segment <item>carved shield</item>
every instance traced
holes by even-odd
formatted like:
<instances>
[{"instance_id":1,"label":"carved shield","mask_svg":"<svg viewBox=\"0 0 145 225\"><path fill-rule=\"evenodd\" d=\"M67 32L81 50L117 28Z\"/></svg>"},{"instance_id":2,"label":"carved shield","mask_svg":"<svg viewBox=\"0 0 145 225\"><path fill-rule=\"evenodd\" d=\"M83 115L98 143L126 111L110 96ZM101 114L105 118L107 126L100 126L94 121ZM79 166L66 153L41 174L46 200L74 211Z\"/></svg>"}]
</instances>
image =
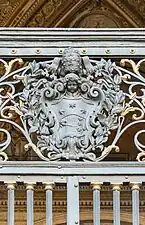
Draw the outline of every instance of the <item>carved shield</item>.
<instances>
[{"instance_id":1,"label":"carved shield","mask_svg":"<svg viewBox=\"0 0 145 225\"><path fill-rule=\"evenodd\" d=\"M22 109L29 127L29 133L31 134L35 133L37 137L37 141L36 145L39 152L50 160L97 160L97 154L100 153L103 155L105 150L104 145L108 139L110 129L116 129L118 122L118 115L121 111L122 108L120 103L123 101L124 97L122 91L120 91L119 84L121 81L121 74L116 70L116 66L109 61L102 60L97 62L93 65L88 57L81 57L79 53L73 49L69 48L65 50L62 58L55 58L52 63L44 62L39 63L33 62L31 65L31 69L25 75L24 80L25 88L23 92L23 98L24 104Z\"/></svg>"}]
</instances>

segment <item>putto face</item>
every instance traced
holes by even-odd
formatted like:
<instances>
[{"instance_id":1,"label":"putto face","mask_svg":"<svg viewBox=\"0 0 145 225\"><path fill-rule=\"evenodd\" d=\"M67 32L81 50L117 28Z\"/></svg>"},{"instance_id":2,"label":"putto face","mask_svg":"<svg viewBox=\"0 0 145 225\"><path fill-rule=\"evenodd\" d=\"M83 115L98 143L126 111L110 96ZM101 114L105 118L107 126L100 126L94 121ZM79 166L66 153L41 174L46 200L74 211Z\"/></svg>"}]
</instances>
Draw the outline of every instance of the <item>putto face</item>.
<instances>
[{"instance_id":1,"label":"putto face","mask_svg":"<svg viewBox=\"0 0 145 225\"><path fill-rule=\"evenodd\" d=\"M78 88L78 82L75 80L71 80L71 79L67 81L67 83L66 87L68 92L73 93L77 92Z\"/></svg>"}]
</instances>

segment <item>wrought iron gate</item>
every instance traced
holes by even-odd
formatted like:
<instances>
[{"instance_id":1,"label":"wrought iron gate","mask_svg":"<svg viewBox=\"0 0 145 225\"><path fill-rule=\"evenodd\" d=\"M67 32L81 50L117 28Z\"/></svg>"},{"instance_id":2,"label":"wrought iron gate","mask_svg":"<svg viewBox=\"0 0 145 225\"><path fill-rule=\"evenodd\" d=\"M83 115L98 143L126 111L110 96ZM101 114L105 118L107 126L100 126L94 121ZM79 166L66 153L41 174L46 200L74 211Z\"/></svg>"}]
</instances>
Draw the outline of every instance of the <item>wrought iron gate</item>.
<instances>
[{"instance_id":1,"label":"wrought iron gate","mask_svg":"<svg viewBox=\"0 0 145 225\"><path fill-rule=\"evenodd\" d=\"M145 90L145 58L145 29L117 29L55 29L9 29L1 28L0 45L0 70L1 74L0 81L0 130L1 134L0 155L1 159L0 166L0 181L7 184L8 194L8 225L14 225L14 218L15 186L21 182L26 186L27 198L27 225L34 225L34 185L39 182L45 186L46 198L46 224L51 225L53 220L52 209L53 185L62 183L66 184L67 196L67 225L80 224L79 211L79 185L88 183L92 186L93 198L93 225L100 225L100 194L103 183L108 183L112 186L113 198L113 225L120 225L120 193L122 185L126 182L131 187L132 195L132 224L137 225L141 224L139 220L139 192L145 181L145 165L144 161L145 151L145 146L142 142L144 138ZM133 154L129 151L130 159L136 158L137 162L123 161L117 156L122 150L118 143L120 139L128 129L135 126L134 135ZM18 132L26 139L21 139L21 148L15 137ZM130 148L125 137L121 142L127 142L125 148ZM21 153L20 157L15 155L17 151ZM115 157L111 155L114 151Z\"/></svg>"}]
</instances>

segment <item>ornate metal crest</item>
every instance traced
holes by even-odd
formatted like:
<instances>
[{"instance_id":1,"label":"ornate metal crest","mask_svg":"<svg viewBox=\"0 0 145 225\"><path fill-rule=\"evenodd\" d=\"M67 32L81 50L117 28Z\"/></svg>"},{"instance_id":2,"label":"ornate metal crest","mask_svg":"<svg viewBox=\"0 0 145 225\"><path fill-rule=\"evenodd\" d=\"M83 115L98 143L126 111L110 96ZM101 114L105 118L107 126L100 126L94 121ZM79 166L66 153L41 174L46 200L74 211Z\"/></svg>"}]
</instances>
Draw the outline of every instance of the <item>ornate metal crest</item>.
<instances>
[{"instance_id":1,"label":"ornate metal crest","mask_svg":"<svg viewBox=\"0 0 145 225\"><path fill-rule=\"evenodd\" d=\"M135 100L136 96L132 91L132 85L129 91L129 96L120 89L120 85L122 81L126 82L127 76L122 75L123 70L114 63L109 60L100 59L100 61L90 60L88 56L81 57L78 51L68 47L63 53L62 57L57 57L52 60L43 62L38 62L34 61L28 65L21 68L11 73L7 72L1 79L1 87L5 84L9 87L11 91L6 91L6 97L1 96L1 117L0 122L7 122L19 129L27 139L28 143L25 148L31 147L41 159L49 161L52 160L80 160L99 161L106 157L112 149L118 150L116 144L122 133L122 129L123 119L128 112L138 110L138 108L129 108L133 101L132 99L127 105L124 101L126 96ZM8 145L11 139L9 133L4 129L0 129L7 137L7 141L2 144L1 156L7 159L6 155L3 151ZM117 133L111 145L107 147L105 145L112 130L117 130ZM9 112L13 111L20 116L21 125L12 120ZM23 81L24 87L21 92L15 94L15 86ZM134 116L135 120L139 119L145 115L141 109L141 117ZM3 81L13 76L13 80L6 83ZM8 105L11 101L11 106ZM21 62L21 60L14 60Z\"/></svg>"},{"instance_id":2,"label":"ornate metal crest","mask_svg":"<svg viewBox=\"0 0 145 225\"><path fill-rule=\"evenodd\" d=\"M93 66L87 56L81 58L78 52L73 49L69 48L65 50L62 58L55 58L51 64L43 63L37 63L33 62L30 69L25 73L24 82L25 87L23 91L23 98L24 106L20 109L23 111L25 120L28 122L30 135L36 131L38 141L37 146L44 155L48 155L50 160L62 159L71 160L77 160L81 159L92 160L96 160L96 154L104 150L104 144L108 139L109 134L111 129L116 129L118 125L118 116L122 110L121 104L124 99L124 95L118 86L121 82L121 75L115 66L109 61L102 60Z\"/></svg>"}]
</instances>

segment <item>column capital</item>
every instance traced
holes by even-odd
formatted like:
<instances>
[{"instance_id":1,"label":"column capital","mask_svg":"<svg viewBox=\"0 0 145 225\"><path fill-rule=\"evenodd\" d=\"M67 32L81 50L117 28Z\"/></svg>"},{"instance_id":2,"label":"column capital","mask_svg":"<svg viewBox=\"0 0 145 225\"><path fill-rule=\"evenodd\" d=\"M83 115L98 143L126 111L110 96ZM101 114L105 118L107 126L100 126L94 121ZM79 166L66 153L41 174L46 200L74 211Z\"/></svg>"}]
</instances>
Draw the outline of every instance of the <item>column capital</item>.
<instances>
[{"instance_id":1,"label":"column capital","mask_svg":"<svg viewBox=\"0 0 145 225\"><path fill-rule=\"evenodd\" d=\"M135 190L140 190L140 187L141 183L131 183L131 187L133 187L130 189Z\"/></svg>"},{"instance_id":2,"label":"column capital","mask_svg":"<svg viewBox=\"0 0 145 225\"><path fill-rule=\"evenodd\" d=\"M52 191L54 187L54 183L45 183L45 190L51 190Z\"/></svg>"},{"instance_id":3,"label":"column capital","mask_svg":"<svg viewBox=\"0 0 145 225\"><path fill-rule=\"evenodd\" d=\"M34 190L34 183L27 183L26 186L26 190Z\"/></svg>"},{"instance_id":4,"label":"column capital","mask_svg":"<svg viewBox=\"0 0 145 225\"><path fill-rule=\"evenodd\" d=\"M102 183L91 183L91 184L93 188L93 190L101 190Z\"/></svg>"},{"instance_id":5,"label":"column capital","mask_svg":"<svg viewBox=\"0 0 145 225\"><path fill-rule=\"evenodd\" d=\"M14 190L15 188L15 183L7 183L7 189L9 189Z\"/></svg>"},{"instance_id":6,"label":"column capital","mask_svg":"<svg viewBox=\"0 0 145 225\"><path fill-rule=\"evenodd\" d=\"M113 188L111 189L114 191L120 191L121 189L121 187L122 183L112 183Z\"/></svg>"}]
</instances>

